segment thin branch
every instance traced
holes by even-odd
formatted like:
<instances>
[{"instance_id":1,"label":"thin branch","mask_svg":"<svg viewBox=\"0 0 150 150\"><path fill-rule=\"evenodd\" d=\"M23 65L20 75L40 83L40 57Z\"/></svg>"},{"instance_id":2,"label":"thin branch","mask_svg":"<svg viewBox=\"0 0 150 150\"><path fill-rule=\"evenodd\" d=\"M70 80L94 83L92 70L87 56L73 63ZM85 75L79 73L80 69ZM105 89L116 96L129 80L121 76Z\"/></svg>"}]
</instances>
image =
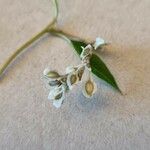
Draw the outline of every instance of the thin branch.
<instances>
[{"instance_id":1,"label":"thin branch","mask_svg":"<svg viewBox=\"0 0 150 150\"><path fill-rule=\"evenodd\" d=\"M54 1L54 5L55 11L54 17L52 21L53 22L51 22L42 30L34 36L24 44L16 50L15 51L6 61L0 68L0 77L4 72L14 59L24 50L28 47L34 42L44 35L44 34L48 32L49 28L50 29L56 24L58 16L58 7L57 0L52 0Z\"/></svg>"}]
</instances>

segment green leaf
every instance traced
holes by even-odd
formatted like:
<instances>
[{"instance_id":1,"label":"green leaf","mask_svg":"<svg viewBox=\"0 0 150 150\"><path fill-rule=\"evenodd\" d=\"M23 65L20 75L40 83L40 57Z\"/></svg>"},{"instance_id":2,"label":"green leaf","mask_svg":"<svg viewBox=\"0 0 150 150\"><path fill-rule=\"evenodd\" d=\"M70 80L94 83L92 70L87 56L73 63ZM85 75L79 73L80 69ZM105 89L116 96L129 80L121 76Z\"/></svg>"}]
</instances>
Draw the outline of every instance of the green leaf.
<instances>
[{"instance_id":1,"label":"green leaf","mask_svg":"<svg viewBox=\"0 0 150 150\"><path fill-rule=\"evenodd\" d=\"M116 89L120 92L121 92L121 91L118 86L115 80L115 79L112 74L107 67L103 61L95 54L93 54L90 60L91 68L92 68L92 72L98 77L103 80ZM80 41L71 40L71 42L74 48L79 55L81 54L82 50L81 46L82 47L84 47L88 45L84 42Z\"/></svg>"},{"instance_id":2,"label":"green leaf","mask_svg":"<svg viewBox=\"0 0 150 150\"><path fill-rule=\"evenodd\" d=\"M81 41L79 41L71 40L71 43L78 54L80 55L82 51L82 47L86 47L87 45L85 42Z\"/></svg>"},{"instance_id":3,"label":"green leaf","mask_svg":"<svg viewBox=\"0 0 150 150\"><path fill-rule=\"evenodd\" d=\"M118 86L115 80L115 79L112 74L109 70L105 64L97 55L93 54L90 60L91 68L92 68L92 72L98 77L102 79L108 83L109 84L116 89L121 92L121 91Z\"/></svg>"}]
</instances>

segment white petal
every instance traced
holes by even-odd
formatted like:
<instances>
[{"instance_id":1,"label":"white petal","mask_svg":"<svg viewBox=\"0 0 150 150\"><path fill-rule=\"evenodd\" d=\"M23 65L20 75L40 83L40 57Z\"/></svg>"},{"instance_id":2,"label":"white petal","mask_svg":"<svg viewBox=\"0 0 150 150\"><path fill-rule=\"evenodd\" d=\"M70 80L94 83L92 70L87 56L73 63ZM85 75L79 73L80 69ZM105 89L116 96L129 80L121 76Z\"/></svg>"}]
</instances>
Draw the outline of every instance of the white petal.
<instances>
[{"instance_id":1,"label":"white petal","mask_svg":"<svg viewBox=\"0 0 150 150\"><path fill-rule=\"evenodd\" d=\"M70 74L67 78L67 84L70 90L72 90L73 86L72 84L71 86L70 76Z\"/></svg>"},{"instance_id":2,"label":"white petal","mask_svg":"<svg viewBox=\"0 0 150 150\"><path fill-rule=\"evenodd\" d=\"M93 95L97 90L97 85L93 80L94 88Z\"/></svg>"},{"instance_id":3,"label":"white petal","mask_svg":"<svg viewBox=\"0 0 150 150\"><path fill-rule=\"evenodd\" d=\"M46 68L43 72L43 73L45 76L52 70L50 68Z\"/></svg>"},{"instance_id":4,"label":"white petal","mask_svg":"<svg viewBox=\"0 0 150 150\"><path fill-rule=\"evenodd\" d=\"M83 66L84 67L79 67L77 71L78 81L81 81L85 71L85 67Z\"/></svg>"},{"instance_id":5,"label":"white petal","mask_svg":"<svg viewBox=\"0 0 150 150\"><path fill-rule=\"evenodd\" d=\"M49 101L50 100L54 100L56 95L59 95L57 94L61 93L62 90L61 87L54 87L50 92L48 96Z\"/></svg>"},{"instance_id":6,"label":"white petal","mask_svg":"<svg viewBox=\"0 0 150 150\"><path fill-rule=\"evenodd\" d=\"M84 49L82 46L82 53L80 55L81 58L83 59L87 56L92 53L92 47L89 43Z\"/></svg>"},{"instance_id":7,"label":"white petal","mask_svg":"<svg viewBox=\"0 0 150 150\"><path fill-rule=\"evenodd\" d=\"M92 46L89 44L83 49L88 49L92 50Z\"/></svg>"},{"instance_id":8,"label":"white petal","mask_svg":"<svg viewBox=\"0 0 150 150\"><path fill-rule=\"evenodd\" d=\"M59 100L55 100L54 99L53 104L56 108L60 108L63 101L63 99Z\"/></svg>"},{"instance_id":9,"label":"white petal","mask_svg":"<svg viewBox=\"0 0 150 150\"><path fill-rule=\"evenodd\" d=\"M102 38L97 37L99 38L96 38L96 40L94 44L94 48L95 50L102 45L106 43L105 42Z\"/></svg>"},{"instance_id":10,"label":"white petal","mask_svg":"<svg viewBox=\"0 0 150 150\"><path fill-rule=\"evenodd\" d=\"M65 98L65 93L63 93L63 96L58 100L53 100L53 104L56 108L60 108L62 103L63 103L63 101Z\"/></svg>"},{"instance_id":11,"label":"white petal","mask_svg":"<svg viewBox=\"0 0 150 150\"><path fill-rule=\"evenodd\" d=\"M78 75L76 73L72 73L68 75L67 78L67 84L70 90L74 87L72 86L75 85L79 80ZM74 75L76 78L76 80L72 85L71 81L71 77Z\"/></svg>"},{"instance_id":12,"label":"white petal","mask_svg":"<svg viewBox=\"0 0 150 150\"><path fill-rule=\"evenodd\" d=\"M48 96L48 99L51 100L55 99L54 98L54 91L53 90L51 91L50 92Z\"/></svg>"}]
</instances>

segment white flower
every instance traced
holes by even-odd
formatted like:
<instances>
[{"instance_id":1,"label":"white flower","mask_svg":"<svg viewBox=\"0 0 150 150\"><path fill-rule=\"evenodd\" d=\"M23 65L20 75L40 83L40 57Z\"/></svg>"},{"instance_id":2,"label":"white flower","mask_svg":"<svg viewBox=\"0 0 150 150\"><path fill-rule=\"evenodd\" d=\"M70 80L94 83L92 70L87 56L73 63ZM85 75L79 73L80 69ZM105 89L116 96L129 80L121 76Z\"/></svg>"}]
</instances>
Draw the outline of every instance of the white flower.
<instances>
[{"instance_id":1,"label":"white flower","mask_svg":"<svg viewBox=\"0 0 150 150\"><path fill-rule=\"evenodd\" d=\"M88 98L91 98L96 91L97 89L96 83L91 79L90 79L86 81L83 86L83 90L82 91L84 96Z\"/></svg>"},{"instance_id":2,"label":"white flower","mask_svg":"<svg viewBox=\"0 0 150 150\"><path fill-rule=\"evenodd\" d=\"M48 99L52 100L53 104L56 108L59 108L63 102L65 98L65 94L70 90L72 89L74 85L83 79L86 71L88 71L89 75L85 83L84 81L83 89L82 91L84 96L88 98L91 98L96 91L97 89L97 87L95 83L91 78L90 74L91 70L91 66L90 61L94 48L95 50L98 48L106 44L104 40L100 38L96 38L96 40L94 44L89 44L85 47L82 47L82 51L80 55L82 62L82 63L77 66L70 66L66 68L66 72L64 75L60 75L55 71L51 70L48 68L45 69L43 73L44 75L44 76L48 82L50 88L50 92L48 98Z\"/></svg>"},{"instance_id":3,"label":"white flower","mask_svg":"<svg viewBox=\"0 0 150 150\"><path fill-rule=\"evenodd\" d=\"M88 69L90 71L91 71L90 58L92 57L89 55L83 59L82 62L85 66L87 70Z\"/></svg>"},{"instance_id":4,"label":"white flower","mask_svg":"<svg viewBox=\"0 0 150 150\"><path fill-rule=\"evenodd\" d=\"M95 50L101 46L105 44L106 44L104 40L101 38L97 37L95 43L93 45Z\"/></svg>"},{"instance_id":5,"label":"white flower","mask_svg":"<svg viewBox=\"0 0 150 150\"><path fill-rule=\"evenodd\" d=\"M88 45L84 48L81 49L83 49L81 55L80 56L82 60L82 63L85 65L83 66L87 66L85 67L90 71L91 71L90 60L90 59L92 55L93 48L90 44Z\"/></svg>"},{"instance_id":6,"label":"white flower","mask_svg":"<svg viewBox=\"0 0 150 150\"><path fill-rule=\"evenodd\" d=\"M68 74L67 79L67 85L71 91L72 87L73 89L73 85L75 85L79 80L79 78L77 74L75 73L77 72L73 72L73 73Z\"/></svg>"},{"instance_id":7,"label":"white flower","mask_svg":"<svg viewBox=\"0 0 150 150\"><path fill-rule=\"evenodd\" d=\"M53 101L53 105L57 108L59 108L63 102L63 101L65 98L65 89L64 85L60 85L62 86L56 87L50 91L48 98L48 99Z\"/></svg>"},{"instance_id":8,"label":"white flower","mask_svg":"<svg viewBox=\"0 0 150 150\"><path fill-rule=\"evenodd\" d=\"M93 50L92 46L89 44L85 47L86 48L82 47L82 51L80 55L81 59L83 60L83 59L91 54L92 54L92 50Z\"/></svg>"},{"instance_id":9,"label":"white flower","mask_svg":"<svg viewBox=\"0 0 150 150\"><path fill-rule=\"evenodd\" d=\"M50 68L46 68L43 72L44 77L45 76L49 73L51 69Z\"/></svg>"},{"instance_id":10,"label":"white flower","mask_svg":"<svg viewBox=\"0 0 150 150\"><path fill-rule=\"evenodd\" d=\"M56 108L60 108L62 103L63 103L63 102L65 98L65 92L63 91L59 96L61 97L58 99L53 100L53 104ZM61 96L61 94L62 94L62 95Z\"/></svg>"},{"instance_id":11,"label":"white flower","mask_svg":"<svg viewBox=\"0 0 150 150\"><path fill-rule=\"evenodd\" d=\"M46 68L43 73L45 77L49 78L49 79L53 80L61 76L55 71L49 69L51 68Z\"/></svg>"},{"instance_id":12,"label":"white flower","mask_svg":"<svg viewBox=\"0 0 150 150\"><path fill-rule=\"evenodd\" d=\"M82 66L78 68L77 71L78 80L81 81L85 70L85 66Z\"/></svg>"},{"instance_id":13,"label":"white flower","mask_svg":"<svg viewBox=\"0 0 150 150\"><path fill-rule=\"evenodd\" d=\"M53 104L56 108L60 108L62 103L64 102L62 101L66 98L62 98L58 100L55 100L54 99Z\"/></svg>"},{"instance_id":14,"label":"white flower","mask_svg":"<svg viewBox=\"0 0 150 150\"><path fill-rule=\"evenodd\" d=\"M61 93L61 86L57 87L59 86L55 87L54 88L50 90L50 92L48 96L48 99L51 100L55 99L55 96L60 93Z\"/></svg>"}]
</instances>

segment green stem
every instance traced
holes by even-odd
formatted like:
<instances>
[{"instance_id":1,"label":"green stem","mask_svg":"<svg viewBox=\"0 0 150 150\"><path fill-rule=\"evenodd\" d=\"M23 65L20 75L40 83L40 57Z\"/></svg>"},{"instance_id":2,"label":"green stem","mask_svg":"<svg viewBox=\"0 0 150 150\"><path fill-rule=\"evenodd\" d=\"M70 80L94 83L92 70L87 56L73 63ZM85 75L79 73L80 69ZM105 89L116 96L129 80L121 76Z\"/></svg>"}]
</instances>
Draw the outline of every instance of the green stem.
<instances>
[{"instance_id":1,"label":"green stem","mask_svg":"<svg viewBox=\"0 0 150 150\"><path fill-rule=\"evenodd\" d=\"M52 23L51 23L47 26L41 31L37 34L34 36L24 44L15 51L6 61L2 66L0 69L0 76L1 76L11 62L24 50L26 50L24 49L30 46L30 45L46 33L47 33L47 30L51 28L49 27L52 27L54 23L53 21Z\"/></svg>"},{"instance_id":2,"label":"green stem","mask_svg":"<svg viewBox=\"0 0 150 150\"><path fill-rule=\"evenodd\" d=\"M74 38L74 37L60 30L56 29L53 28L54 25L56 21L55 17L54 20L41 31L37 34L34 36L24 44L15 51L6 61L2 66L0 69L0 76L2 75L7 68L16 57L28 47L45 34L48 33L52 33L50 34L56 35L64 39L70 44L71 44L70 39L70 38Z\"/></svg>"},{"instance_id":3,"label":"green stem","mask_svg":"<svg viewBox=\"0 0 150 150\"><path fill-rule=\"evenodd\" d=\"M58 29L50 28L52 29L48 30L48 32L54 35L62 38L67 41L67 42L71 44L71 40L70 42L71 38L73 40L83 41L86 42L84 40L76 36L74 36L63 31Z\"/></svg>"},{"instance_id":4,"label":"green stem","mask_svg":"<svg viewBox=\"0 0 150 150\"><path fill-rule=\"evenodd\" d=\"M15 51L6 61L1 67L0 70L0 76L2 75L9 65L22 51L28 47L34 42L44 35L45 33L49 33L47 32L56 24L58 16L58 5L57 0L53 0L54 4L55 12L53 21L47 25L44 29L34 36L24 44Z\"/></svg>"}]
</instances>

